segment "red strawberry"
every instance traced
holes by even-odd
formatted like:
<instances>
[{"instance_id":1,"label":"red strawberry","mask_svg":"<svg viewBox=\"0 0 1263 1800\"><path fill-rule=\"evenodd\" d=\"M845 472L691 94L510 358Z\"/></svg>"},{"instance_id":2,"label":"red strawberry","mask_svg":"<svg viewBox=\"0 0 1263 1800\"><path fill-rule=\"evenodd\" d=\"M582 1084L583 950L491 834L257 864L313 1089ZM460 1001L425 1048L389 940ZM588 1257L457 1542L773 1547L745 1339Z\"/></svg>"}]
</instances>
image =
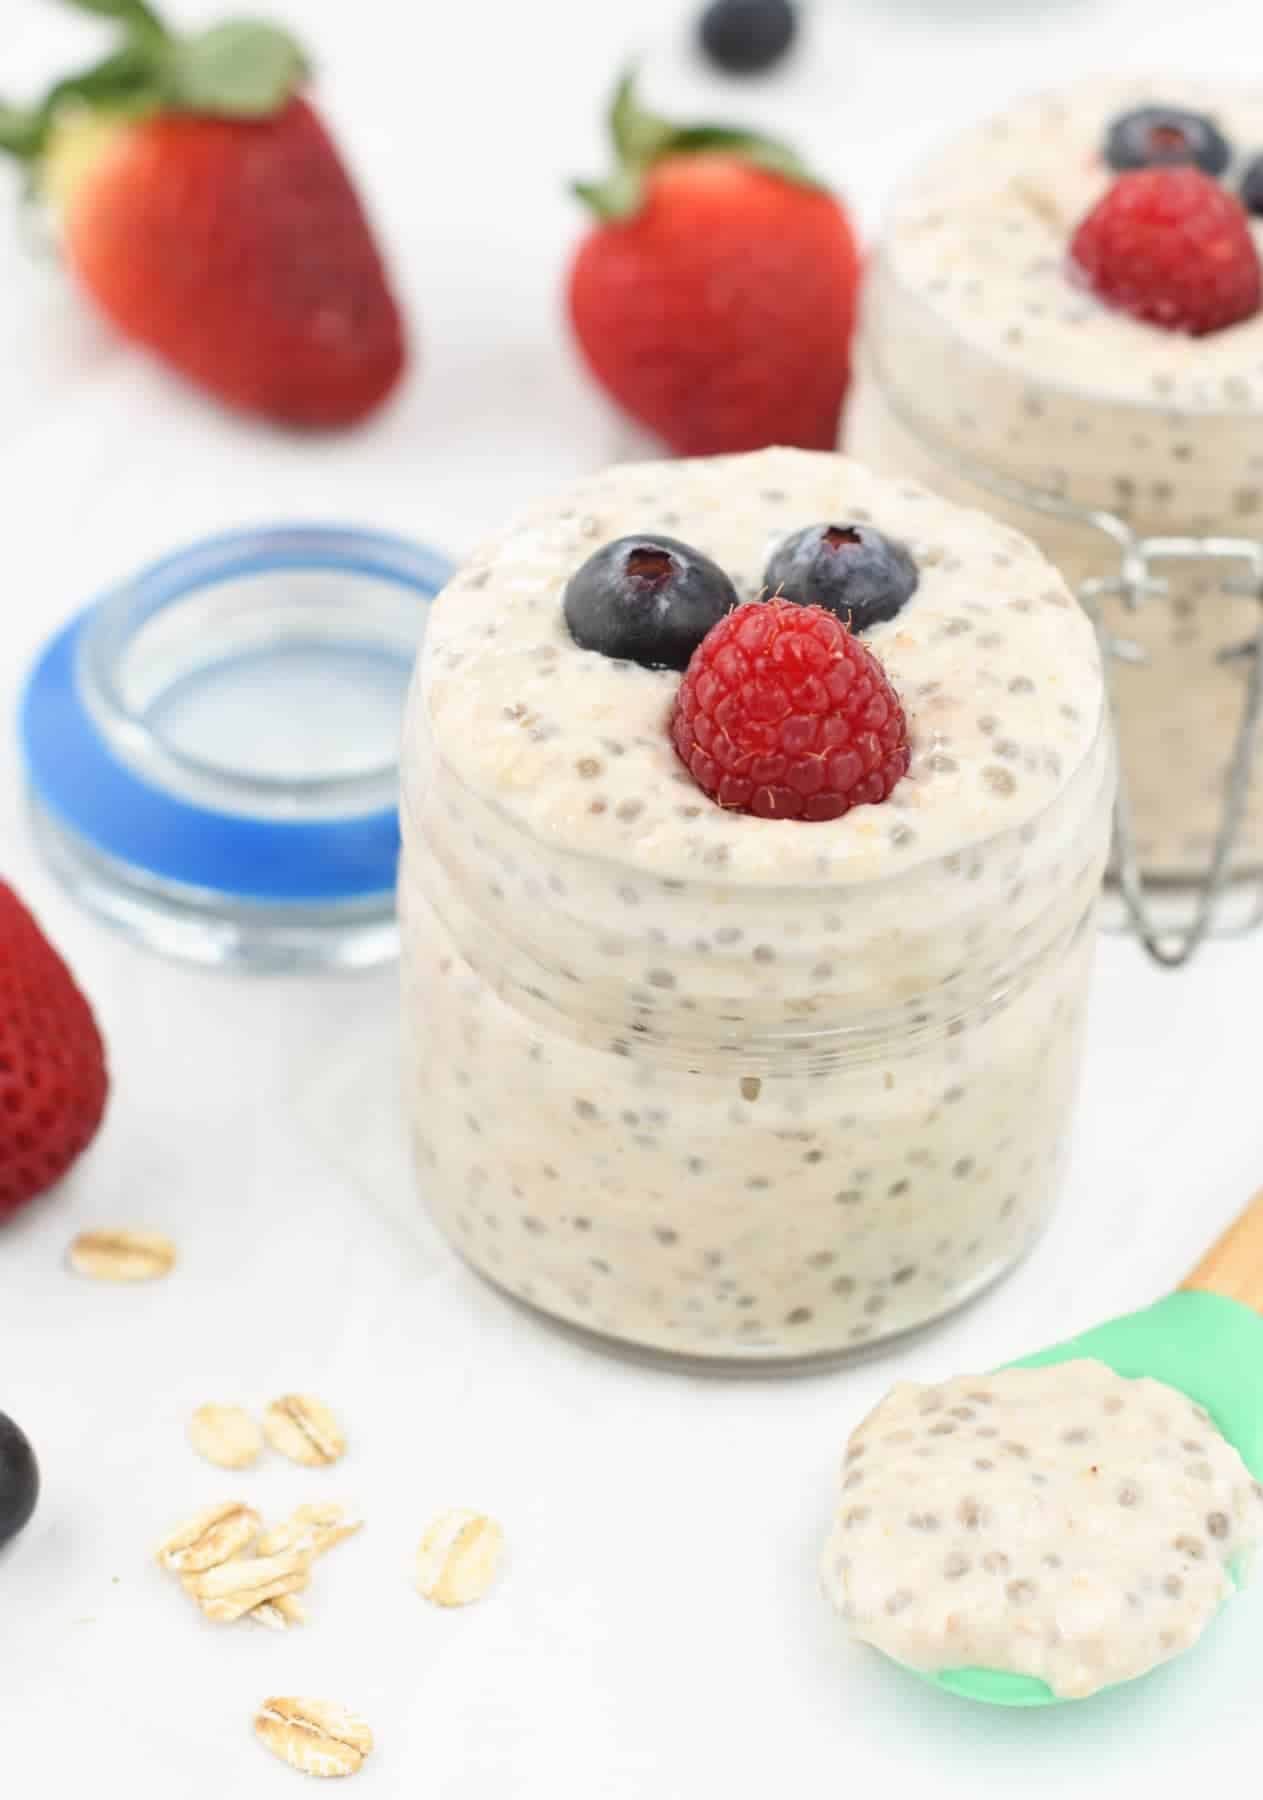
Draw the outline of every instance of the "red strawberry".
<instances>
[{"instance_id":1,"label":"red strawberry","mask_svg":"<svg viewBox=\"0 0 1263 1800\"><path fill-rule=\"evenodd\" d=\"M601 220L580 245L570 274L569 306L579 345L593 373L621 406L683 455L744 451L779 444L832 449L847 381L858 277L857 250L849 221L838 200L813 181L792 151L778 143L724 127L679 128L639 109L629 77L617 90L610 120L619 166L608 183L575 188Z\"/></svg>"},{"instance_id":2,"label":"red strawberry","mask_svg":"<svg viewBox=\"0 0 1263 1800\"><path fill-rule=\"evenodd\" d=\"M98 67L59 85L39 110L22 116L0 108L0 142L31 164L38 185L59 215L68 258L94 299L120 330L232 407L300 427L336 427L356 422L379 405L397 382L405 362L403 328L370 227L329 134L299 90L307 70L302 53L287 35L264 25L226 25L188 39L172 38L141 0L109 0L105 10L121 17L129 32L123 47ZM100 0L75 0L88 10L102 11Z\"/></svg>"},{"instance_id":3,"label":"red strawberry","mask_svg":"<svg viewBox=\"0 0 1263 1800\"><path fill-rule=\"evenodd\" d=\"M0 1222L59 1180L94 1137L104 1111L108 1088L104 1047L90 1007L61 958L12 889L0 881Z\"/></svg>"}]
</instances>

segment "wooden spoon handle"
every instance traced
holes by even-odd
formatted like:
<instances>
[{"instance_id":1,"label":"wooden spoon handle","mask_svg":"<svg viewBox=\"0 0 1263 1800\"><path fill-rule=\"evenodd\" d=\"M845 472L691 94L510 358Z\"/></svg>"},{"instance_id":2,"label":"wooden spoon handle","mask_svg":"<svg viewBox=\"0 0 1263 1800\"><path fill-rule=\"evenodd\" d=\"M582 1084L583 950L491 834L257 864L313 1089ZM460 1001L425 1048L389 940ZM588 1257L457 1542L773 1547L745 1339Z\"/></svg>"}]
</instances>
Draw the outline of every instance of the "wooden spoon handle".
<instances>
[{"instance_id":1,"label":"wooden spoon handle","mask_svg":"<svg viewBox=\"0 0 1263 1800\"><path fill-rule=\"evenodd\" d=\"M1263 1193L1262 1189L1237 1219L1217 1241L1180 1285L1181 1289L1209 1292L1235 1300L1263 1314Z\"/></svg>"}]
</instances>

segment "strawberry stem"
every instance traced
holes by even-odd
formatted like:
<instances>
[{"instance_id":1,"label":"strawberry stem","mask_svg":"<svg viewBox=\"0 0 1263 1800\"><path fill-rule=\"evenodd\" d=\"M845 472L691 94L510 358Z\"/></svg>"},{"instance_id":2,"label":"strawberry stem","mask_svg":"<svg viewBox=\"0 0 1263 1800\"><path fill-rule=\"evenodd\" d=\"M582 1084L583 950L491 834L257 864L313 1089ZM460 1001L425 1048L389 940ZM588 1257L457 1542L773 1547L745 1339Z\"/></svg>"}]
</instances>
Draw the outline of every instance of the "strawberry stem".
<instances>
[{"instance_id":1,"label":"strawberry stem","mask_svg":"<svg viewBox=\"0 0 1263 1800\"><path fill-rule=\"evenodd\" d=\"M792 148L781 141L737 127L714 124L681 126L641 106L637 95L635 69L627 69L617 81L607 118L617 164L612 174L601 182L573 182L571 190L603 220L619 220L633 216L643 202L646 173L657 163L669 157L722 152L795 183L813 188L822 186Z\"/></svg>"},{"instance_id":2,"label":"strawberry stem","mask_svg":"<svg viewBox=\"0 0 1263 1800\"><path fill-rule=\"evenodd\" d=\"M0 150L31 167L43 156L59 110L68 103L83 106L131 119L160 111L178 111L238 119L263 119L278 113L307 77L310 68L303 50L285 30L254 20L230 21L183 37L170 33L148 0L63 0L77 11L114 21L120 33L119 46L102 60L54 84L40 102L28 109L0 102Z\"/></svg>"}]
</instances>

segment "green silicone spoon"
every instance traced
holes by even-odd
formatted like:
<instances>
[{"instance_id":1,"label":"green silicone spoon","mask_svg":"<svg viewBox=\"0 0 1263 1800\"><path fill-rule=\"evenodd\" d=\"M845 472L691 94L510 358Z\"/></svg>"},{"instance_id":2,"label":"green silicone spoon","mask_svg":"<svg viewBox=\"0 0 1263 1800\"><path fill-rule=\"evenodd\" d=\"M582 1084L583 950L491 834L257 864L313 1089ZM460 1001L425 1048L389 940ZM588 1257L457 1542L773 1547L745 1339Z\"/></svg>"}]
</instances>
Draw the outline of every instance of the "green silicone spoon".
<instances>
[{"instance_id":1,"label":"green silicone spoon","mask_svg":"<svg viewBox=\"0 0 1263 1800\"><path fill-rule=\"evenodd\" d=\"M1104 1324L1005 1366L1036 1367L1084 1358L1097 1359L1125 1378L1152 1377L1182 1391L1207 1410L1223 1436L1235 1446L1255 1480L1263 1481L1263 1271L1263 1191L1173 1294L1142 1310ZM927 1673L925 1678L952 1694L996 1705L1031 1707L1063 1703L1042 1680L1014 1673L975 1667Z\"/></svg>"}]
</instances>

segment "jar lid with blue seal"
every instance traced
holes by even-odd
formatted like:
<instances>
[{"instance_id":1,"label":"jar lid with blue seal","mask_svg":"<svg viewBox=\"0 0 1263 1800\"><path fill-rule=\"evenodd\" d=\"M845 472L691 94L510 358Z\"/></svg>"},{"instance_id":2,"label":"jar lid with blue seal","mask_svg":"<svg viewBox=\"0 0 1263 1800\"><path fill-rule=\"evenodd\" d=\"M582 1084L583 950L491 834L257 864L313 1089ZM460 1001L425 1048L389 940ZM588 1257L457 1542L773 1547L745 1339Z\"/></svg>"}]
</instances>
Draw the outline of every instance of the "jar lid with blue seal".
<instances>
[{"instance_id":1,"label":"jar lid with blue seal","mask_svg":"<svg viewBox=\"0 0 1263 1800\"><path fill-rule=\"evenodd\" d=\"M87 607L49 642L31 671L20 701L19 727L35 837L55 873L88 909L156 951L197 962L261 971L355 968L386 960L396 953L395 886L398 846L398 755L404 700L431 600L452 572L443 555L402 538L337 526L300 524L245 530L206 540L158 562Z\"/></svg>"}]
</instances>

